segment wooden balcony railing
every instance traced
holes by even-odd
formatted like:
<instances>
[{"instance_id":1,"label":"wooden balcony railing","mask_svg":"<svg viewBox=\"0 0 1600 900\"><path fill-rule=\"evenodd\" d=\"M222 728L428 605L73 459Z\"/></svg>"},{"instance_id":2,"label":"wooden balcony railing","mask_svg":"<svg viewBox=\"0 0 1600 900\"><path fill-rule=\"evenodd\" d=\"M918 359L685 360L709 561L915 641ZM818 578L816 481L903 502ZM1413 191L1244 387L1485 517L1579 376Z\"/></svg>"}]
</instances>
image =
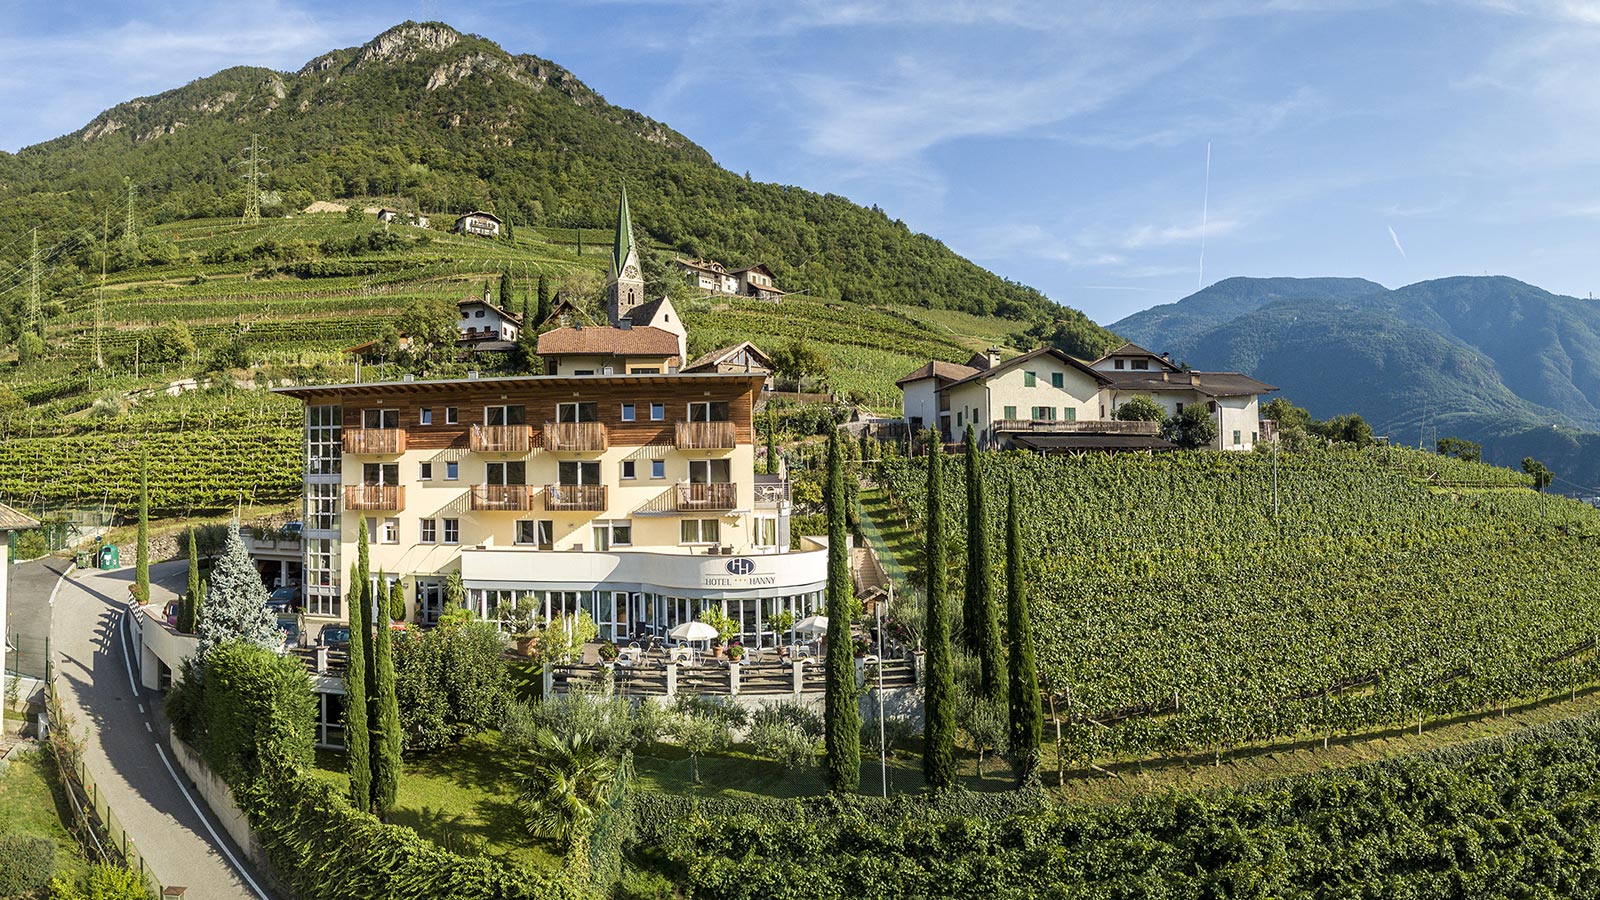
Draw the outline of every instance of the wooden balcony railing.
<instances>
[{"instance_id":1,"label":"wooden balcony railing","mask_svg":"<svg viewBox=\"0 0 1600 900\"><path fill-rule=\"evenodd\" d=\"M501 485L484 484L472 486L471 508L476 511L512 510L519 511L535 509L539 490L538 486L524 485Z\"/></svg>"},{"instance_id":2,"label":"wooden balcony railing","mask_svg":"<svg viewBox=\"0 0 1600 900\"><path fill-rule=\"evenodd\" d=\"M405 509L405 487L397 485L347 485L344 489L344 507L348 510L389 511L399 511Z\"/></svg>"},{"instance_id":3,"label":"wooden balcony railing","mask_svg":"<svg viewBox=\"0 0 1600 900\"><path fill-rule=\"evenodd\" d=\"M603 451L608 449L608 433L605 425L598 422L571 422L565 423L545 422L543 432L545 450L553 452L580 452Z\"/></svg>"},{"instance_id":4,"label":"wooden balcony railing","mask_svg":"<svg viewBox=\"0 0 1600 900\"><path fill-rule=\"evenodd\" d=\"M511 425L497 426L475 425L471 428L470 441L470 450L476 452L524 453L534 450L534 435L532 427L527 425Z\"/></svg>"},{"instance_id":5,"label":"wooden balcony railing","mask_svg":"<svg viewBox=\"0 0 1600 900\"><path fill-rule=\"evenodd\" d=\"M1111 434L1152 435L1160 433L1161 422L1106 420L1052 420L1000 419L993 422L993 431L998 432L1102 433Z\"/></svg>"},{"instance_id":6,"label":"wooden balcony railing","mask_svg":"<svg viewBox=\"0 0 1600 900\"><path fill-rule=\"evenodd\" d=\"M345 429L342 433L343 452L349 454L365 454L396 455L406 452L407 434L406 430L397 428L375 429Z\"/></svg>"},{"instance_id":7,"label":"wooden balcony railing","mask_svg":"<svg viewBox=\"0 0 1600 900\"><path fill-rule=\"evenodd\" d=\"M684 422L680 421L675 424L676 447L681 450L702 450L731 449L735 447L736 435L733 421Z\"/></svg>"},{"instance_id":8,"label":"wooden balcony railing","mask_svg":"<svg viewBox=\"0 0 1600 900\"><path fill-rule=\"evenodd\" d=\"M730 510L736 508L737 485L733 483L681 483L676 486L677 509L681 511Z\"/></svg>"},{"instance_id":9,"label":"wooden balcony railing","mask_svg":"<svg viewBox=\"0 0 1600 900\"><path fill-rule=\"evenodd\" d=\"M544 503L546 511L604 511L607 507L607 487L603 485L569 485L551 484L544 487Z\"/></svg>"}]
</instances>

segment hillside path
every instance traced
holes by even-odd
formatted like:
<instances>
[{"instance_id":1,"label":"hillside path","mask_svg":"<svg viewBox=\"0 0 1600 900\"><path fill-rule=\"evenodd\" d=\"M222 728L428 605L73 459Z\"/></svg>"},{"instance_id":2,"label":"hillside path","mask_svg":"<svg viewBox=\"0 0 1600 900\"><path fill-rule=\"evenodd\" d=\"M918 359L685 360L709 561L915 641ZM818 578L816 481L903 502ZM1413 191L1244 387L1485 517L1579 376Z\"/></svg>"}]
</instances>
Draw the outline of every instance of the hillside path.
<instances>
[{"instance_id":1,"label":"hillside path","mask_svg":"<svg viewBox=\"0 0 1600 900\"><path fill-rule=\"evenodd\" d=\"M190 790L163 743L162 693L145 690L138 685L137 650L125 618L132 567L106 572L76 572L60 581L53 603L53 648L58 669L57 686L65 712L72 717L73 732L85 738L84 761L101 794L131 835L150 868L164 885L187 887L186 900L273 900L260 876L247 868L243 854L232 845L199 796ZM181 561L151 566L152 602L162 604L184 586L187 564Z\"/></svg>"}]
</instances>

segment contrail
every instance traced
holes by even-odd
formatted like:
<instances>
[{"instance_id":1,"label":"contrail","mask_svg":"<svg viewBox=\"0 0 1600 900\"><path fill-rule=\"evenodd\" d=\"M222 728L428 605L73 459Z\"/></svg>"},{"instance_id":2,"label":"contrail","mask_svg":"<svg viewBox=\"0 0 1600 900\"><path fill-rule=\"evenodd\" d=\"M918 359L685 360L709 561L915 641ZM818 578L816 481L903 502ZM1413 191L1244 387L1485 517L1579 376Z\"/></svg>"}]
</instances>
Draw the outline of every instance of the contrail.
<instances>
[{"instance_id":1,"label":"contrail","mask_svg":"<svg viewBox=\"0 0 1600 900\"><path fill-rule=\"evenodd\" d=\"M1209 172L1211 161L1211 143L1207 142L1203 203L1199 272L1197 278L1197 290L1204 287L1203 276L1205 245L1205 237L1208 214L1209 188Z\"/></svg>"},{"instance_id":2,"label":"contrail","mask_svg":"<svg viewBox=\"0 0 1600 900\"><path fill-rule=\"evenodd\" d=\"M1403 259L1407 258L1405 251L1397 235L1392 226L1388 226L1388 231L1397 249L1401 254Z\"/></svg>"}]
</instances>

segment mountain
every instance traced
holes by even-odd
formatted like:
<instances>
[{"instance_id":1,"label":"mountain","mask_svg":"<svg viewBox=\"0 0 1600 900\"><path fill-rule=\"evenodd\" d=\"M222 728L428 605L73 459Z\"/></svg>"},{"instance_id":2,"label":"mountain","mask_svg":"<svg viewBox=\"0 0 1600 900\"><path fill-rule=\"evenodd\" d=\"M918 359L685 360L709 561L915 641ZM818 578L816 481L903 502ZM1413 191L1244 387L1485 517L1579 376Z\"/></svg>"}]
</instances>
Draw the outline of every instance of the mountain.
<instances>
[{"instance_id":1,"label":"mountain","mask_svg":"<svg viewBox=\"0 0 1600 900\"><path fill-rule=\"evenodd\" d=\"M1455 277L1422 282L1392 290L1358 279L1228 279L1170 305L1138 313L1110 327L1136 341L1168 352L1197 368L1241 370L1279 386L1285 396L1321 417L1355 410L1397 441L1430 443L1439 436L1459 436L1483 442L1486 459L1511 466L1529 454L1548 462L1562 478L1556 487L1573 493L1600 493L1600 461L1593 452L1600 442L1600 303L1552 294L1508 277Z\"/></svg>"},{"instance_id":2,"label":"mountain","mask_svg":"<svg viewBox=\"0 0 1600 900\"><path fill-rule=\"evenodd\" d=\"M1086 337L1085 355L1113 343L1110 334L1032 289L994 275L875 208L862 208L839 196L750 180L719 167L705 150L665 124L610 104L560 65L537 57L509 54L491 42L438 23L406 22L362 45L318 56L294 73L235 67L164 93L119 104L71 134L0 157L0 243L7 272L25 260L28 242L12 240L37 225L43 247L74 247L79 270L98 271L90 253L105 219L116 236L126 212L124 176L136 185L135 214L142 223L238 215L245 202L246 147L257 137L266 173L263 214L278 217L318 200L348 199L417 207L442 217L475 208L490 209L517 227L600 228L610 226L619 191L626 186L640 236L663 250L656 267L673 252L735 264L768 263L782 287L825 299L952 309L1024 320L1064 318Z\"/></svg>"}]
</instances>

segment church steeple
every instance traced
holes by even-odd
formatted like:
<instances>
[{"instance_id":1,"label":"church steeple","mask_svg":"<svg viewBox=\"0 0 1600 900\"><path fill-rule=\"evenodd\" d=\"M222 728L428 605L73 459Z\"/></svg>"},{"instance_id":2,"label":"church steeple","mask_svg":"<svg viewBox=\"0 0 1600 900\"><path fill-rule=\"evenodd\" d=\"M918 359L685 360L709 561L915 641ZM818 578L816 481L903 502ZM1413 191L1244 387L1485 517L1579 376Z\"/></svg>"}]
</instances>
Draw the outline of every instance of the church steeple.
<instances>
[{"instance_id":1,"label":"church steeple","mask_svg":"<svg viewBox=\"0 0 1600 900\"><path fill-rule=\"evenodd\" d=\"M640 266L640 256L632 234L631 217L625 187L620 198L609 283L607 287L608 303L608 316L614 326L634 308L645 302L644 283Z\"/></svg>"}]
</instances>

